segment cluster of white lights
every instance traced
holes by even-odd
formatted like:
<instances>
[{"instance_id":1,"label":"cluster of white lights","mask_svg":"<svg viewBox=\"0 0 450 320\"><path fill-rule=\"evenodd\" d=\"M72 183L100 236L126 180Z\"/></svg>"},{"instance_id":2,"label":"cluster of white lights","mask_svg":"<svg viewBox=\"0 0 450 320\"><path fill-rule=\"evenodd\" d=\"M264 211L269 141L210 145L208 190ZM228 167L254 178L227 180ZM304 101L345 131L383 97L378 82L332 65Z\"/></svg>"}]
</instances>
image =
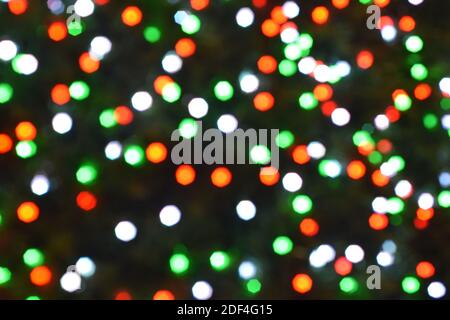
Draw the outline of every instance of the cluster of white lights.
<instances>
[{"instance_id":1,"label":"cluster of white lights","mask_svg":"<svg viewBox=\"0 0 450 320\"><path fill-rule=\"evenodd\" d=\"M324 266L328 263L334 260L336 255L335 251L330 245L324 244L325 245L321 245L316 249L312 251L309 257L309 261L310 265L316 268L320 268Z\"/></svg>"},{"instance_id":2,"label":"cluster of white lights","mask_svg":"<svg viewBox=\"0 0 450 320\"><path fill-rule=\"evenodd\" d=\"M128 242L132 240L136 237L137 233L137 229L134 224L128 221L122 221L117 224L115 228L115 234L118 239L124 242Z\"/></svg>"},{"instance_id":3,"label":"cluster of white lights","mask_svg":"<svg viewBox=\"0 0 450 320\"><path fill-rule=\"evenodd\" d=\"M132 105L132 107L136 110L141 112L144 111L148 110L152 106L153 102L153 98L152 97L148 92L144 91L139 91L134 94L131 99Z\"/></svg>"},{"instance_id":4,"label":"cluster of white lights","mask_svg":"<svg viewBox=\"0 0 450 320\"><path fill-rule=\"evenodd\" d=\"M285 190L289 192L296 192L301 189L302 185L303 185L303 181L300 175L294 172L290 172L285 175L282 180L282 184Z\"/></svg>"},{"instance_id":5,"label":"cluster of white lights","mask_svg":"<svg viewBox=\"0 0 450 320\"><path fill-rule=\"evenodd\" d=\"M248 221L254 218L256 214L256 206L249 200L242 200L237 204L236 209L237 214L239 218L245 221Z\"/></svg>"},{"instance_id":6,"label":"cluster of white lights","mask_svg":"<svg viewBox=\"0 0 450 320\"><path fill-rule=\"evenodd\" d=\"M54 131L60 134L64 134L69 132L72 128L73 123L72 119L69 114L65 113L58 113L53 117L52 122L52 126Z\"/></svg>"},{"instance_id":7,"label":"cluster of white lights","mask_svg":"<svg viewBox=\"0 0 450 320\"><path fill-rule=\"evenodd\" d=\"M376 197L372 202L372 208L374 212L382 214L389 213L397 212L400 208L401 203L400 205L395 199L387 199L383 197Z\"/></svg>"},{"instance_id":8,"label":"cluster of white lights","mask_svg":"<svg viewBox=\"0 0 450 320\"><path fill-rule=\"evenodd\" d=\"M194 298L198 300L207 300L211 298L213 293L213 289L209 283L205 281L197 281L192 287L192 293Z\"/></svg>"},{"instance_id":9,"label":"cluster of white lights","mask_svg":"<svg viewBox=\"0 0 450 320\"><path fill-rule=\"evenodd\" d=\"M353 263L357 263L361 262L364 258L364 250L358 245L350 245L346 248L345 252L345 256L347 259L348 260Z\"/></svg>"},{"instance_id":10,"label":"cluster of white lights","mask_svg":"<svg viewBox=\"0 0 450 320\"><path fill-rule=\"evenodd\" d=\"M396 175L400 169L402 165L402 163L398 161L398 158L391 158L386 162L382 163L381 167L380 165L380 170L383 175L385 176L392 177Z\"/></svg>"},{"instance_id":11,"label":"cluster of white lights","mask_svg":"<svg viewBox=\"0 0 450 320\"><path fill-rule=\"evenodd\" d=\"M235 116L229 114L225 114L225 115L220 116L218 120L217 121L217 125L220 131L221 131L226 134L231 133L237 129L238 125L238 121Z\"/></svg>"},{"instance_id":12,"label":"cluster of white lights","mask_svg":"<svg viewBox=\"0 0 450 320\"><path fill-rule=\"evenodd\" d=\"M235 18L238 25L243 28L246 28L252 25L254 21L254 17L255 17L253 12L250 8L246 7L242 8L237 12L237 13Z\"/></svg>"},{"instance_id":13,"label":"cluster of white lights","mask_svg":"<svg viewBox=\"0 0 450 320\"><path fill-rule=\"evenodd\" d=\"M322 83L328 82L332 77L331 70L327 65L322 64L315 66L313 73L315 80Z\"/></svg>"},{"instance_id":14,"label":"cluster of white lights","mask_svg":"<svg viewBox=\"0 0 450 320\"><path fill-rule=\"evenodd\" d=\"M194 98L189 102L188 106L188 110L190 115L194 118L200 119L201 118L207 115L209 107L207 102L202 98Z\"/></svg>"},{"instance_id":15,"label":"cluster of white lights","mask_svg":"<svg viewBox=\"0 0 450 320\"><path fill-rule=\"evenodd\" d=\"M30 187L33 193L39 196L41 196L45 194L49 191L50 185L50 183L48 179L45 175L37 175L32 179Z\"/></svg>"},{"instance_id":16,"label":"cluster of white lights","mask_svg":"<svg viewBox=\"0 0 450 320\"><path fill-rule=\"evenodd\" d=\"M172 205L167 205L161 210L159 215L161 223L166 226L171 227L177 224L181 219L181 211L176 206Z\"/></svg>"}]
</instances>

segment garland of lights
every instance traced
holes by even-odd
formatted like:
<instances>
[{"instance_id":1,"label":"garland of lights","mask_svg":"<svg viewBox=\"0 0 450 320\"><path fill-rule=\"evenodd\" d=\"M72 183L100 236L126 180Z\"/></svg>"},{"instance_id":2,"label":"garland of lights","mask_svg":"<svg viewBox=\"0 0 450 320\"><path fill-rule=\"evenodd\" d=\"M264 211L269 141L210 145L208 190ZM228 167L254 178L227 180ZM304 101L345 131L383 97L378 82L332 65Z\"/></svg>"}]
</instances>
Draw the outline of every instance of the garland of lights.
<instances>
[{"instance_id":1,"label":"garland of lights","mask_svg":"<svg viewBox=\"0 0 450 320\"><path fill-rule=\"evenodd\" d=\"M38 41L32 37L13 39L5 28L0 32L0 70L8 70L0 82L0 168L23 170L32 193L20 191L9 200L5 194L21 181L1 180L0 233L20 235L21 249L12 256L0 254L0 297L35 299L61 297L60 286L72 299L77 293L89 294L91 280L104 270L94 256L75 256L69 251L61 257L57 248L41 237L51 238L40 222L51 225L55 210L63 210L71 220L73 212L88 214L90 219L104 221L103 228L113 220L105 214L116 209L107 184L115 178L124 194L134 194L127 201L134 203L134 195L142 192L134 174L136 170L142 174L141 183L148 183L147 167L159 172L157 184L173 179L182 190L171 188L169 196L156 188L158 210L156 214L163 229L158 231L154 220L145 220L132 214L115 218L113 230L89 239L114 238L124 244L119 250L133 250L133 243L146 235L144 229L160 232L172 252L168 258L151 267L164 275L163 282L155 277L148 290L153 299L259 297L298 297L304 295L320 296L332 287L332 296L366 296L364 265L377 264L385 270L398 267L399 273L391 278L396 296L420 295L442 299L447 291L440 264L423 257L397 261L401 249L410 250L391 229L419 232L432 227L433 219L450 207L450 173L446 171L450 128L450 79L427 63L422 55L427 49L414 16L393 14L381 16L380 30L368 31L381 36L382 46L401 48L409 76L401 87L385 93L384 85L364 97L368 102L375 94L382 97L387 105L371 119L365 118L360 129L353 123L358 107L350 102L346 108L339 101L343 94L357 97L357 92L344 87L354 77L375 79L384 62L376 51L366 47L352 47L352 60L340 58L338 49L331 55L322 54L333 49L320 49L322 30L333 27L333 13L343 19L346 12L358 11L365 18L365 6L376 3L383 11L395 6L412 8L423 4L424 0L412 0L400 5L387 0L334 0L318 5L289 0L275 4L265 0L212 2L208 0L172 1L148 4L133 1L77 0L71 8L69 1L47 0L46 5L46 40L68 60L65 44L76 44L78 60L66 62L77 71L66 71L65 81L52 79L51 65L36 53L26 50L25 40ZM253 172L251 183L237 168L220 165L210 168L170 164L170 132L177 128L184 139L192 139L199 133L198 119L226 133L265 117L264 125L281 127L276 141L284 156L280 171L268 166ZM148 79L140 79L143 88L130 94L129 100L115 100L120 94L108 96L117 106L98 103L106 91L101 87L114 80L115 73L103 74L121 43L115 43L112 36L97 35L105 30L114 34L114 27L100 27L94 17L110 7L121 11L111 19L122 24L117 29L139 39L147 51L164 52L157 66L149 66ZM190 220L206 229L213 227L195 217L197 208L189 190L218 199L231 202L235 210L230 234L236 229L251 233L259 217L264 218L272 234L255 231L253 235L270 253L270 258L255 256L244 242L237 247L211 243L205 254L204 246L197 248L182 240L184 220ZM315 183L347 189L349 198L354 195L353 183L361 183L361 200L347 199L347 210L358 211L356 202L365 200L366 231L382 239L377 255L369 257L363 245L346 239L333 238L327 216L320 213L324 200L321 190L307 187ZM400 152L403 140L394 141L390 132L403 129L402 119L438 99L440 105L423 113L420 125L443 141L443 161L437 160L439 183L418 181L406 169L411 160ZM214 10L232 12L234 20L221 28L233 28L235 34L248 34L262 45L242 54L242 62L253 61L233 74L241 63L237 61L227 70L214 64L214 57L203 54L215 48L210 28ZM48 105L22 112L20 103L26 94L21 87L28 77L52 83L48 91ZM12 19L25 19L44 5L22 0L0 0L0 15ZM231 296L229 288L216 292L215 283L226 272L238 272L234 282L245 290ZM255 182L282 203L272 210L263 196L245 197ZM142 298L120 282L106 298L124 299ZM159 6L173 13L173 20L156 23L146 6ZM56 147L78 142L66 164L55 163L53 167L45 163L61 160ZM273 269L289 273L289 283L279 282L286 294L276 293ZM25 114L41 120L38 108L47 109L53 116L45 123L18 116ZM249 154L255 163L270 163L270 151ZM70 137L92 135L97 153L88 146ZM299 130L290 126L295 117L314 118ZM63 194L58 207L45 204L52 194ZM202 92L194 92L192 82L209 81ZM324 120L330 133L319 133L314 127ZM335 147L325 135L342 137L341 146ZM210 211L221 211L221 204L204 201ZM92 243L93 252L102 251L101 244ZM239 200L227 189L240 189ZM144 129L140 122L152 123L152 130ZM272 283L272 292L266 291L265 280ZM333 281L325 274L329 269L334 270ZM282 229L276 220L289 220ZM140 54L130 46L128 56ZM273 210L272 220L262 217ZM188 67L188 76L178 76ZM119 162L129 166L119 170ZM36 225L38 236L30 231ZM288 212L288 219L277 212ZM24 263L16 265L19 255ZM46 250L35 243L45 243ZM197 58L206 66L201 69ZM115 172L127 172L125 177Z\"/></svg>"}]
</instances>

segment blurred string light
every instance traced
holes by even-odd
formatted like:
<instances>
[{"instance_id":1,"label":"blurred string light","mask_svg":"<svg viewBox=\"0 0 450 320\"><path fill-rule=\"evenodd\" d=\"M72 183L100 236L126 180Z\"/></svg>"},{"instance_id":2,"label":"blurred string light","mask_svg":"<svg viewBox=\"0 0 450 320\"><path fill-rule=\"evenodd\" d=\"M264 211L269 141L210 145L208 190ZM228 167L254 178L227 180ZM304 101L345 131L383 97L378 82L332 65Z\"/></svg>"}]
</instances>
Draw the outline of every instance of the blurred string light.
<instances>
[{"instance_id":1,"label":"blurred string light","mask_svg":"<svg viewBox=\"0 0 450 320\"><path fill-rule=\"evenodd\" d=\"M251 96L256 111L265 112L277 108L280 103L275 93L266 88L267 83L260 74L268 75L278 73L285 78L301 74L322 85L328 85L327 95L318 94L317 87L296 93L301 111L320 111L339 127L349 125L353 113L334 102L332 85L351 74L353 65L364 71L371 68L376 64L375 52L363 50L358 53L354 62L340 61L329 63L312 57L315 40L312 34L302 32L293 20L303 11L295 1L286 1L280 6L275 6L270 13L270 18L263 22L259 31L269 38L279 36L281 57L276 58L266 54L258 58L256 65L260 73L244 68L237 79L219 80L212 84L214 97L225 105L239 94L235 88ZM375 197L370 204L374 212L369 219L369 226L376 230L383 229L404 211L409 197L417 201L417 217L424 219L424 210L429 217L438 206L448 209L450 196L448 191L416 193L414 182L402 176L389 180L403 171L407 161L398 155L389 155L390 151L383 151L371 127L353 133L353 141L359 153L368 159L343 161L325 157L327 150L321 142L315 141L299 145L294 131L282 130L277 138L277 146L289 150L295 163L304 164L316 159L320 176L335 179L346 174L355 181L370 173L375 186L383 187L391 183L395 196ZM167 103L181 102L186 105L191 118L183 118L179 124L181 136L193 139L199 128L194 120L207 116L210 106L205 97L185 98L182 85L163 74L154 83L156 96L146 91L137 91L131 97L131 107L140 113L151 108L158 94ZM208 7L191 1L192 11L177 11L173 18L186 37L179 40L174 51L167 51L160 61L165 73L174 74L181 71L186 58L195 53L196 45L190 37L201 30L202 22L196 12ZM415 108L416 100L424 100L431 95L431 84L419 83L413 95L401 89L393 93L393 106L377 114L373 120L374 128L382 132L391 128L403 112ZM155 152L163 152L164 145L156 149L133 144L122 145L120 141L108 141L104 149L105 157L110 160L123 158L127 164L137 167L143 165L146 159L153 163L163 162L166 156L155 156ZM401 34L415 30L415 19L406 16L399 19L398 27L388 21L380 28L383 41L395 43L396 39L404 38L404 50L417 55L425 49L424 39L414 34ZM337 273L343 276L339 283L339 289L347 294L358 292L359 284L355 277L348 276L352 269L352 264L364 261L365 252L359 245L353 244L346 248L344 257L336 258L334 266ZM0 61L9 62L16 73L30 75L38 71L39 61L34 55L19 52L19 46L11 40L1 40L0 45ZM76 80L70 84L56 84L51 93L52 102L59 106L90 98L91 89L87 82ZM60 285L66 292L74 292L81 288L82 277L89 277L95 274L95 264L91 258L81 256L76 263L76 272L67 272L60 278ZM89 51L82 54L80 60L81 69L89 74L92 68L85 66L106 58L113 48L111 40L104 36L96 36L90 42ZM107 129L133 122L133 110L124 106L103 109L99 115L100 126ZM36 154L38 145L31 139L23 139L17 134L18 142L13 141L8 135L1 135L1 153L14 147L18 157L28 159ZM260 181L267 185L276 184L280 178L284 191L295 193L302 189L303 180L297 172L275 172ZM257 279L258 267L254 262L245 260L238 267L239 277L245 280L245 290L254 294L261 290L261 279ZM49 26L48 35L54 41L63 41L68 34L76 36L86 29L84 21L78 26L55 22ZM310 252L309 262L312 267L321 268L335 259L336 253L331 245L321 245ZM397 247L392 240L386 240L376 256L377 263L385 268L394 264ZM99 168L89 163L83 163L75 172L76 180L83 185L92 185L98 177ZM60 135L72 131L73 121L68 111L55 113L51 123L53 130ZM312 214L313 202L310 196L293 194L291 203L293 211L301 215ZM143 20L144 14L138 6L128 6L121 13L122 22L128 27L138 26ZM189 270L192 260L184 253L174 253L169 262L171 272L181 275ZM181 221L181 212L176 206L168 205L159 212L161 225L172 227ZM250 8L245 6L236 12L235 21L240 28L256 28L255 12ZM210 266L217 271L227 270L231 263L231 255L224 251L213 251L209 258ZM114 229L117 238L125 242L133 240L138 232L136 226L128 221L121 221ZM428 81L432 68L420 63L420 59L409 64L409 73L412 79L421 82ZM446 130L450 129L450 116L429 113L423 118L424 126L430 130L439 126ZM45 174L37 174L30 182L31 191L39 197L48 193L52 184ZM18 209L18 219L27 223L35 221L39 216L39 207L31 202L24 202ZM243 200L236 204L236 214L241 220L248 221L256 218L256 206L251 200ZM241 118L237 115L221 114L217 120L217 126L224 133L230 133L237 129ZM294 242L287 236L278 236L271 244L276 255L289 255L294 249ZM155 25L143 26L143 38L150 44L155 44L166 36L165 29ZM314 284L312 278L306 274L296 274L292 280L292 288L302 294L309 292ZM46 259L40 249L30 248L23 255L24 264L32 268L41 266ZM75 13L83 18L92 15L101 1L76 0ZM221 166L211 174L211 183L218 188L231 183L231 171ZM210 299L214 290L206 280L193 283L192 292L195 299ZM319 27L328 23L332 11L323 6L316 6L309 17ZM400 285L406 294L414 294L420 290L422 280L412 276L406 276ZM195 168L180 166L177 170L177 182L188 186L195 178ZM264 164L270 160L270 151L257 145L249 154L254 162ZM95 208L96 197L89 192L83 191L76 199L81 209ZM447 293L443 283L435 281L428 285L427 292L431 298L441 298ZM14 99L14 88L4 81L0 86L0 103L5 104ZM55 16L64 12L64 4L58 0L49 0L46 5ZM439 82L439 89L444 96L450 95L450 77L444 77ZM0 267L0 285L11 280L11 273L7 267ZM450 186L450 173L440 172L438 178L441 188ZM159 290L153 297L173 299L173 294L167 290ZM301 225L319 225L312 218L305 218L300 223L300 230L307 235ZM348 1L331 1L335 8L342 9L348 5ZM15 14L23 14L28 6L10 10ZM411 5L420 5L424 0L408 0ZM423 272L417 272L420 279L425 277ZM372 173L370 165L377 165ZM370 1L359 1L366 5Z\"/></svg>"}]
</instances>

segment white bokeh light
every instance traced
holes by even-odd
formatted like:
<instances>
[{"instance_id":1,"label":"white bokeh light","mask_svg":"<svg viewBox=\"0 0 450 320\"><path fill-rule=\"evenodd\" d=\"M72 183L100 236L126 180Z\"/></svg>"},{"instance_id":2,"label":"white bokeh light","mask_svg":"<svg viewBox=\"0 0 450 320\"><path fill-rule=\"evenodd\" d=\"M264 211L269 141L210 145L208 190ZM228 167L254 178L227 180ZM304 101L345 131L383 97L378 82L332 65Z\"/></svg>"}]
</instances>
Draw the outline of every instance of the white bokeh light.
<instances>
[{"instance_id":1,"label":"white bokeh light","mask_svg":"<svg viewBox=\"0 0 450 320\"><path fill-rule=\"evenodd\" d=\"M87 17L93 14L93 13L95 9L95 4L90 0L77 0L74 5L74 9L76 14L81 17Z\"/></svg>"},{"instance_id":2,"label":"white bokeh light","mask_svg":"<svg viewBox=\"0 0 450 320\"><path fill-rule=\"evenodd\" d=\"M346 248L345 253L346 259L353 263L357 263L361 262L364 258L364 252L362 248L358 245L350 245Z\"/></svg>"},{"instance_id":3,"label":"white bokeh light","mask_svg":"<svg viewBox=\"0 0 450 320\"><path fill-rule=\"evenodd\" d=\"M252 278L255 277L256 273L257 273L257 269L254 263L250 261L243 261L239 266L238 270L240 278L247 280Z\"/></svg>"},{"instance_id":4,"label":"white bokeh light","mask_svg":"<svg viewBox=\"0 0 450 320\"><path fill-rule=\"evenodd\" d=\"M310 265L316 268L320 268L325 266L328 263L334 260L336 255L335 251L330 245L324 244L325 245L321 245L316 249L312 251L309 257L309 261Z\"/></svg>"},{"instance_id":5,"label":"white bokeh light","mask_svg":"<svg viewBox=\"0 0 450 320\"><path fill-rule=\"evenodd\" d=\"M259 80L254 74L248 73L243 73L240 77L240 87L242 91L246 93L250 93L254 92L258 89L259 85Z\"/></svg>"},{"instance_id":6,"label":"white bokeh light","mask_svg":"<svg viewBox=\"0 0 450 320\"><path fill-rule=\"evenodd\" d=\"M220 116L218 120L217 121L217 125L220 131L224 133L230 133L236 130L238 126L238 122L235 116L229 114L225 114L225 115Z\"/></svg>"},{"instance_id":7,"label":"white bokeh light","mask_svg":"<svg viewBox=\"0 0 450 320\"><path fill-rule=\"evenodd\" d=\"M162 66L165 71L169 73L175 73L181 70L181 69L183 65L183 60L174 52L170 52L166 54L162 60Z\"/></svg>"},{"instance_id":8,"label":"white bokeh light","mask_svg":"<svg viewBox=\"0 0 450 320\"><path fill-rule=\"evenodd\" d=\"M207 102L202 98L194 98L189 102L188 106L188 110L190 115L195 118L199 119L205 116L208 112L209 107Z\"/></svg>"},{"instance_id":9,"label":"white bokeh light","mask_svg":"<svg viewBox=\"0 0 450 320\"><path fill-rule=\"evenodd\" d=\"M303 185L303 181L300 175L294 172L290 172L285 175L282 180L282 184L285 190L289 192L296 192L301 189L302 185Z\"/></svg>"},{"instance_id":10,"label":"white bokeh light","mask_svg":"<svg viewBox=\"0 0 450 320\"><path fill-rule=\"evenodd\" d=\"M385 267L392 265L394 261L394 256L388 252L382 251L378 253L376 258L379 265Z\"/></svg>"},{"instance_id":11,"label":"white bokeh light","mask_svg":"<svg viewBox=\"0 0 450 320\"><path fill-rule=\"evenodd\" d=\"M132 107L136 110L141 112L144 111L148 110L152 106L153 102L153 98L152 97L148 92L144 91L139 91L134 94L131 99L132 105Z\"/></svg>"},{"instance_id":12,"label":"white bokeh light","mask_svg":"<svg viewBox=\"0 0 450 320\"><path fill-rule=\"evenodd\" d=\"M9 40L2 40L4 41L0 41L0 60L7 61L9 61L13 59L17 54L18 50L17 46L13 41Z\"/></svg>"},{"instance_id":13,"label":"white bokeh light","mask_svg":"<svg viewBox=\"0 0 450 320\"><path fill-rule=\"evenodd\" d=\"M69 132L72 128L73 123L72 119L69 114L65 113L58 113L53 117L52 122L52 126L54 131L60 134L64 134Z\"/></svg>"},{"instance_id":14,"label":"white bokeh light","mask_svg":"<svg viewBox=\"0 0 450 320\"><path fill-rule=\"evenodd\" d=\"M75 265L77 273L78 273L84 277L88 278L94 275L96 268L95 263L88 257L80 257L76 263Z\"/></svg>"},{"instance_id":15,"label":"white bokeh light","mask_svg":"<svg viewBox=\"0 0 450 320\"><path fill-rule=\"evenodd\" d=\"M97 36L91 41L89 54L93 57L99 60L103 59L105 55L106 55L110 52L112 48L112 44L110 40L107 38L103 36Z\"/></svg>"},{"instance_id":16,"label":"white bokeh light","mask_svg":"<svg viewBox=\"0 0 450 320\"><path fill-rule=\"evenodd\" d=\"M45 175L37 175L32 179L31 184L31 189L33 193L39 196L41 196L45 194L49 191L50 185L50 183L48 179Z\"/></svg>"},{"instance_id":17,"label":"white bokeh light","mask_svg":"<svg viewBox=\"0 0 450 320\"><path fill-rule=\"evenodd\" d=\"M248 7L244 7L239 10L236 15L236 21L239 26L243 28L246 28L252 25L254 20L254 15L253 11L249 8Z\"/></svg>"},{"instance_id":18,"label":"white bokeh light","mask_svg":"<svg viewBox=\"0 0 450 320\"><path fill-rule=\"evenodd\" d=\"M122 151L122 146L120 142L116 141L110 141L105 148L105 155L107 159L111 160L115 160L121 157Z\"/></svg>"},{"instance_id":19,"label":"white bokeh light","mask_svg":"<svg viewBox=\"0 0 450 320\"><path fill-rule=\"evenodd\" d=\"M198 281L193 285L192 289L192 293L195 299L202 300L207 300L211 298L213 293L213 289L209 283L205 281Z\"/></svg>"},{"instance_id":20,"label":"white bokeh light","mask_svg":"<svg viewBox=\"0 0 450 320\"><path fill-rule=\"evenodd\" d=\"M161 210L159 215L161 223L166 226L169 227L176 225L180 220L181 218L181 211L176 206L172 205L167 205Z\"/></svg>"},{"instance_id":21,"label":"white bokeh light","mask_svg":"<svg viewBox=\"0 0 450 320\"><path fill-rule=\"evenodd\" d=\"M436 299L438 299L444 297L446 293L446 288L443 283L435 281L435 282L430 283L427 289L428 295L433 298Z\"/></svg>"},{"instance_id":22,"label":"white bokeh light","mask_svg":"<svg viewBox=\"0 0 450 320\"><path fill-rule=\"evenodd\" d=\"M319 159L323 157L324 156L326 152L326 148L325 147L322 143L315 141L313 141L307 145L307 152L310 157L314 159Z\"/></svg>"},{"instance_id":23,"label":"white bokeh light","mask_svg":"<svg viewBox=\"0 0 450 320\"><path fill-rule=\"evenodd\" d=\"M134 224L128 221L122 221L117 224L114 231L115 231L116 238L124 242L128 242L132 240L136 237L137 234L137 230Z\"/></svg>"},{"instance_id":24,"label":"white bokeh light","mask_svg":"<svg viewBox=\"0 0 450 320\"><path fill-rule=\"evenodd\" d=\"M434 205L434 197L429 193L423 193L419 196L418 201L418 206L422 209L427 210L433 207Z\"/></svg>"},{"instance_id":25,"label":"white bokeh light","mask_svg":"<svg viewBox=\"0 0 450 320\"><path fill-rule=\"evenodd\" d=\"M256 206L251 201L247 200L241 200L236 207L236 211L239 218L245 221L246 221L250 220L254 218L256 214Z\"/></svg>"},{"instance_id":26,"label":"white bokeh light","mask_svg":"<svg viewBox=\"0 0 450 320\"><path fill-rule=\"evenodd\" d=\"M351 116L349 112L344 108L337 108L332 112L331 117L331 119L334 124L338 126L343 126L347 125L350 121Z\"/></svg>"},{"instance_id":27,"label":"white bokeh light","mask_svg":"<svg viewBox=\"0 0 450 320\"><path fill-rule=\"evenodd\" d=\"M60 280L60 284L63 290L67 292L72 293L76 291L81 289L81 284L82 280L80 276L77 272L67 272L65 273L64 273Z\"/></svg>"}]
</instances>

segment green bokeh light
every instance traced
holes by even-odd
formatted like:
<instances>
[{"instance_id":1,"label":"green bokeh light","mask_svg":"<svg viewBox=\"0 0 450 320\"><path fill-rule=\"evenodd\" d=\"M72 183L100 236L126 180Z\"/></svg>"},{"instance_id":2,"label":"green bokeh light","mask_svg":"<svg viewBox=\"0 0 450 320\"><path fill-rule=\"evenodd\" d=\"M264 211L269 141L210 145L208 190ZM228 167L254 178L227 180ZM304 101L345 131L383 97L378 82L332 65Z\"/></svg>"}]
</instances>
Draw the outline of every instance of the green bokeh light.
<instances>
[{"instance_id":1,"label":"green bokeh light","mask_svg":"<svg viewBox=\"0 0 450 320\"><path fill-rule=\"evenodd\" d=\"M255 147L254 145L250 151L250 158L252 162L252 163L259 164L266 164L270 162L271 158L271 153L269 149L266 146L262 145L256 145Z\"/></svg>"},{"instance_id":2,"label":"green bokeh light","mask_svg":"<svg viewBox=\"0 0 450 320\"><path fill-rule=\"evenodd\" d=\"M276 138L276 142L277 146L283 149L289 148L294 142L295 138L292 132L287 130L283 130L278 134Z\"/></svg>"},{"instance_id":3,"label":"green bokeh light","mask_svg":"<svg viewBox=\"0 0 450 320\"><path fill-rule=\"evenodd\" d=\"M313 206L313 203L310 197L306 195L298 195L293 199L292 203L293 209L296 213L304 215L311 211Z\"/></svg>"},{"instance_id":4,"label":"green bokeh light","mask_svg":"<svg viewBox=\"0 0 450 320\"><path fill-rule=\"evenodd\" d=\"M260 281L257 279L251 279L247 281L246 286L247 291L252 294L256 294L259 292L260 292L262 286Z\"/></svg>"},{"instance_id":5,"label":"green bokeh light","mask_svg":"<svg viewBox=\"0 0 450 320\"><path fill-rule=\"evenodd\" d=\"M190 262L187 256L183 254L179 253L171 256L169 263L171 271L176 274L182 274L186 272L189 268L190 264Z\"/></svg>"},{"instance_id":6,"label":"green bokeh light","mask_svg":"<svg viewBox=\"0 0 450 320\"><path fill-rule=\"evenodd\" d=\"M76 178L78 182L82 184L87 185L91 184L96 180L98 173L97 169L91 164L84 164L79 167L79 168L76 173Z\"/></svg>"},{"instance_id":7,"label":"green bokeh light","mask_svg":"<svg viewBox=\"0 0 450 320\"><path fill-rule=\"evenodd\" d=\"M450 191L448 190L444 190L440 192L437 198L438 203L440 207L445 208L449 208L450 206Z\"/></svg>"},{"instance_id":8,"label":"green bokeh light","mask_svg":"<svg viewBox=\"0 0 450 320\"><path fill-rule=\"evenodd\" d=\"M201 22L199 18L195 15L194 14L190 14L184 18L181 23L181 25L182 31L189 35L197 33L200 30L201 26Z\"/></svg>"},{"instance_id":9,"label":"green bokeh light","mask_svg":"<svg viewBox=\"0 0 450 320\"><path fill-rule=\"evenodd\" d=\"M102 111L99 117L99 121L102 127L103 126L105 128L109 128L113 127L117 125L117 121L114 113L114 109L107 109Z\"/></svg>"},{"instance_id":10,"label":"green bokeh light","mask_svg":"<svg viewBox=\"0 0 450 320\"><path fill-rule=\"evenodd\" d=\"M344 292L345 293L350 294L354 293L358 290L359 286L358 282L352 277L344 277L339 283L340 290Z\"/></svg>"},{"instance_id":11,"label":"green bokeh light","mask_svg":"<svg viewBox=\"0 0 450 320\"><path fill-rule=\"evenodd\" d=\"M0 286L5 284L10 281L12 275L10 270L8 268L4 267L0 267Z\"/></svg>"},{"instance_id":12,"label":"green bokeh light","mask_svg":"<svg viewBox=\"0 0 450 320\"><path fill-rule=\"evenodd\" d=\"M159 41L161 37L161 33L160 29L154 26L147 26L143 32L145 40L151 43L155 43Z\"/></svg>"},{"instance_id":13,"label":"green bokeh light","mask_svg":"<svg viewBox=\"0 0 450 320\"><path fill-rule=\"evenodd\" d=\"M408 276L404 278L401 285L402 285L402 288L405 293L412 294L416 293L420 288L420 284L419 280L415 277L411 276Z\"/></svg>"},{"instance_id":14,"label":"green bokeh light","mask_svg":"<svg viewBox=\"0 0 450 320\"><path fill-rule=\"evenodd\" d=\"M280 74L286 77L289 77L294 75L297 71L297 65L293 61L284 59L280 62L278 67L279 69Z\"/></svg>"},{"instance_id":15,"label":"green bokeh light","mask_svg":"<svg viewBox=\"0 0 450 320\"><path fill-rule=\"evenodd\" d=\"M6 103L11 100L14 91L12 87L7 83L0 83L0 104L2 104Z\"/></svg>"},{"instance_id":16,"label":"green bokeh light","mask_svg":"<svg viewBox=\"0 0 450 320\"><path fill-rule=\"evenodd\" d=\"M221 271L224 270L229 267L231 261L230 256L225 252L221 251L217 251L212 253L209 260L210 260L211 267L217 271Z\"/></svg>"},{"instance_id":17,"label":"green bokeh light","mask_svg":"<svg viewBox=\"0 0 450 320\"><path fill-rule=\"evenodd\" d=\"M309 92L304 92L299 98L299 103L300 107L306 110L310 110L316 108L318 105L318 101L315 97L313 93Z\"/></svg>"},{"instance_id":18,"label":"green bokeh light","mask_svg":"<svg viewBox=\"0 0 450 320\"><path fill-rule=\"evenodd\" d=\"M32 141L22 141L18 142L15 149L18 156L21 158L25 159L33 157L36 153L37 152L37 148L36 144Z\"/></svg>"},{"instance_id":19,"label":"green bokeh light","mask_svg":"<svg viewBox=\"0 0 450 320\"><path fill-rule=\"evenodd\" d=\"M125 162L130 165L136 167L141 165L144 161L145 155L144 151L140 146L136 145L130 145L125 149L124 156Z\"/></svg>"},{"instance_id":20,"label":"green bokeh light","mask_svg":"<svg viewBox=\"0 0 450 320\"><path fill-rule=\"evenodd\" d=\"M84 100L88 97L90 93L90 89L88 85L85 82L81 81L75 81L69 86L69 90L70 96L74 99L79 101Z\"/></svg>"},{"instance_id":21,"label":"green bokeh light","mask_svg":"<svg viewBox=\"0 0 450 320\"><path fill-rule=\"evenodd\" d=\"M178 129L181 136L186 139L190 139L194 137L195 137L198 131L198 126L197 122L193 119L189 118L184 118L180 123Z\"/></svg>"},{"instance_id":22,"label":"green bokeh light","mask_svg":"<svg viewBox=\"0 0 450 320\"><path fill-rule=\"evenodd\" d=\"M162 90L162 97L165 101L169 103L173 103L179 100L181 96L182 92L181 88L176 82L172 82L165 85Z\"/></svg>"},{"instance_id":23,"label":"green bokeh light","mask_svg":"<svg viewBox=\"0 0 450 320\"><path fill-rule=\"evenodd\" d=\"M279 255L286 255L290 253L293 249L293 243L291 239L286 236L280 236L274 239L272 246L274 251L274 252Z\"/></svg>"},{"instance_id":24,"label":"green bokeh light","mask_svg":"<svg viewBox=\"0 0 450 320\"><path fill-rule=\"evenodd\" d=\"M227 81L220 81L215 85L214 89L214 93L217 99L221 101L227 101L231 99L233 97L234 93L234 89L231 84Z\"/></svg>"},{"instance_id":25,"label":"green bokeh light","mask_svg":"<svg viewBox=\"0 0 450 320\"><path fill-rule=\"evenodd\" d=\"M30 248L25 251L23 255L23 260L25 264L29 267L33 268L39 266L43 264L45 260L43 253L39 250L34 248Z\"/></svg>"}]
</instances>

